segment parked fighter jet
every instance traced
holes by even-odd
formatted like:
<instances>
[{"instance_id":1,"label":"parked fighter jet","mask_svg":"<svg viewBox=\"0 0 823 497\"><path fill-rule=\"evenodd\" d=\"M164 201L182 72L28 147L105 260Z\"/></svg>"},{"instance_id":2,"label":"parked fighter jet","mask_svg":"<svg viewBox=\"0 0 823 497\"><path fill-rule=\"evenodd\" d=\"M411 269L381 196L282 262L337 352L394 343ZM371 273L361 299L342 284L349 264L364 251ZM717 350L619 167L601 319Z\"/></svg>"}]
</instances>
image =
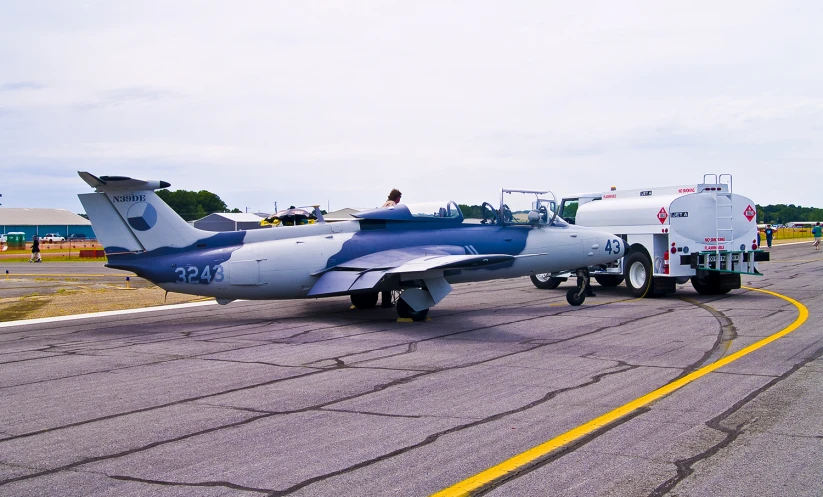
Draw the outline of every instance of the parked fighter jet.
<instances>
[{"instance_id":1,"label":"parked fighter jet","mask_svg":"<svg viewBox=\"0 0 823 497\"><path fill-rule=\"evenodd\" d=\"M429 309L443 299L452 289L449 284L526 276L580 268L577 287L570 289L567 298L572 305L580 305L585 298L589 266L609 263L623 256L622 240L609 233L567 224L553 213L549 201L540 198L545 192L502 190L500 210L485 202L483 223L464 222L463 215L455 202L404 204L358 213L352 221L219 233L202 231L188 224L153 192L171 185L167 182L139 180L121 176L94 176L86 172L78 173L97 192L78 195L106 252L109 267L130 271L168 291L215 297L222 305L237 299L290 299L349 295L356 308L374 308L380 291L400 292L396 310L401 317L424 321ZM504 194L521 193L535 196L529 212L515 217L504 203Z\"/></svg>"}]
</instances>

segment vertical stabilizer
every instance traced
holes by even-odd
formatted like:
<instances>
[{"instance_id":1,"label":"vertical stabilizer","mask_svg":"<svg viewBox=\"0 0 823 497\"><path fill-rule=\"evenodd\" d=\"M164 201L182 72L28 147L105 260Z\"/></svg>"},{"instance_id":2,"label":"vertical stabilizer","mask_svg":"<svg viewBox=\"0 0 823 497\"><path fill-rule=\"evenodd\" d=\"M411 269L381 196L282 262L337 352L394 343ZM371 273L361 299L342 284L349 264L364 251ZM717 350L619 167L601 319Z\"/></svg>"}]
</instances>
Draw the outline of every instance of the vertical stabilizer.
<instances>
[{"instance_id":1,"label":"vertical stabilizer","mask_svg":"<svg viewBox=\"0 0 823 497\"><path fill-rule=\"evenodd\" d=\"M97 236L103 245L107 253L151 251L162 248L182 248L190 246L201 240L215 235L215 233L199 230L190 225L168 206L153 190L168 187L169 183L161 181L146 181L123 177L102 176L98 178L86 172L79 172L80 176L98 192L79 195Z\"/></svg>"}]
</instances>

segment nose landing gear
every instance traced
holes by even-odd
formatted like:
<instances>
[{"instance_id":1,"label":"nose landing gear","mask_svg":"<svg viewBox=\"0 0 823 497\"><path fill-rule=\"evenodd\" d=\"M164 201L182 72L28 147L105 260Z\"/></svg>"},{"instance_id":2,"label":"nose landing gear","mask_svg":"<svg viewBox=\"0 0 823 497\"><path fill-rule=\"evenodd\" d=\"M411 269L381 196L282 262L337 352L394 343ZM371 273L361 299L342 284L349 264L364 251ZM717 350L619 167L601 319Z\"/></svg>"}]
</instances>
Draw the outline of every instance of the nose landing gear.
<instances>
[{"instance_id":1,"label":"nose landing gear","mask_svg":"<svg viewBox=\"0 0 823 497\"><path fill-rule=\"evenodd\" d=\"M567 293L566 298L568 303L573 306L578 306L582 304L587 296L595 296L590 285L590 278L588 268L581 268L576 270L577 284L575 288L570 289Z\"/></svg>"}]
</instances>

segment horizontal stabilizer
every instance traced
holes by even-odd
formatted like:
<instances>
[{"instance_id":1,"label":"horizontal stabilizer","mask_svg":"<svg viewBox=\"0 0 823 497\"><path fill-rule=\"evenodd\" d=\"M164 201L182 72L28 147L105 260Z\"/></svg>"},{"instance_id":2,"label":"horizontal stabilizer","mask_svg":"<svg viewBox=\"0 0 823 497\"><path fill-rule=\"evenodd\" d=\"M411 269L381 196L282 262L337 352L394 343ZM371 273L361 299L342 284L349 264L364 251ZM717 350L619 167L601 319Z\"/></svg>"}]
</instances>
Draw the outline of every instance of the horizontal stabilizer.
<instances>
[{"instance_id":1,"label":"horizontal stabilizer","mask_svg":"<svg viewBox=\"0 0 823 497\"><path fill-rule=\"evenodd\" d=\"M98 177L86 172L78 172L81 178L88 184L93 187L99 192L122 190L153 190L167 188L172 185L166 181L152 180L148 181L135 179L121 176L104 176Z\"/></svg>"}]
</instances>

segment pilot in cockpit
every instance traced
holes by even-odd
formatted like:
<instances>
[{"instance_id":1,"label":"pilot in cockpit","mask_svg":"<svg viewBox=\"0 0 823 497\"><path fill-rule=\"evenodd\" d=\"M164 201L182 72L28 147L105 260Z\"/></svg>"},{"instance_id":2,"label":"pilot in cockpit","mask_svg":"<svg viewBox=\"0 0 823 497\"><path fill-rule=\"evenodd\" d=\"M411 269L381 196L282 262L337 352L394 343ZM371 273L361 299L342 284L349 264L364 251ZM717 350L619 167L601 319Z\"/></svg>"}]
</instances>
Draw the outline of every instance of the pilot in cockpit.
<instances>
[{"instance_id":1,"label":"pilot in cockpit","mask_svg":"<svg viewBox=\"0 0 823 497\"><path fill-rule=\"evenodd\" d=\"M392 207L397 205L400 201L402 194L398 189L392 189L385 203L380 207Z\"/></svg>"}]
</instances>

